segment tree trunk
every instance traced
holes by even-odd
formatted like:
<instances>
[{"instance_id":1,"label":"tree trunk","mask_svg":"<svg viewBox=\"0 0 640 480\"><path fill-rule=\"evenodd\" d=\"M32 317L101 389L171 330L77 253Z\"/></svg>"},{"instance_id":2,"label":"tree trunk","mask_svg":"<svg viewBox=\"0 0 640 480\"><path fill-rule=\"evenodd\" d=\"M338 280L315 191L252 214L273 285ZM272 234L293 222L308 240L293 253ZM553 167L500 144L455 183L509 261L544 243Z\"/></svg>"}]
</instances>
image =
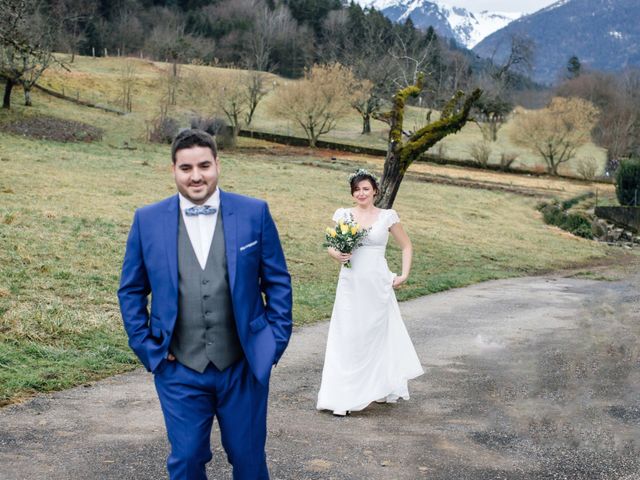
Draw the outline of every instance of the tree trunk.
<instances>
[{"instance_id":1,"label":"tree trunk","mask_svg":"<svg viewBox=\"0 0 640 480\"><path fill-rule=\"evenodd\" d=\"M23 86L24 90L25 106L32 106L32 102L30 92L31 92L30 88L24 87Z\"/></svg>"},{"instance_id":2,"label":"tree trunk","mask_svg":"<svg viewBox=\"0 0 640 480\"><path fill-rule=\"evenodd\" d=\"M400 152L391 150L389 150L385 160L383 174L380 187L380 191L381 195L376 199L375 204L377 207L385 209L391 208L395 200L404 176L404 171L401 169Z\"/></svg>"},{"instance_id":3,"label":"tree trunk","mask_svg":"<svg viewBox=\"0 0 640 480\"><path fill-rule=\"evenodd\" d=\"M369 114L365 114L367 115L363 115L363 125L362 134L367 134L371 133L371 127L370 118L371 118Z\"/></svg>"},{"instance_id":4,"label":"tree trunk","mask_svg":"<svg viewBox=\"0 0 640 480\"><path fill-rule=\"evenodd\" d=\"M6 79L5 89L2 108L6 109L10 109L11 92L12 92L13 87L15 84L12 80L8 79Z\"/></svg>"}]
</instances>

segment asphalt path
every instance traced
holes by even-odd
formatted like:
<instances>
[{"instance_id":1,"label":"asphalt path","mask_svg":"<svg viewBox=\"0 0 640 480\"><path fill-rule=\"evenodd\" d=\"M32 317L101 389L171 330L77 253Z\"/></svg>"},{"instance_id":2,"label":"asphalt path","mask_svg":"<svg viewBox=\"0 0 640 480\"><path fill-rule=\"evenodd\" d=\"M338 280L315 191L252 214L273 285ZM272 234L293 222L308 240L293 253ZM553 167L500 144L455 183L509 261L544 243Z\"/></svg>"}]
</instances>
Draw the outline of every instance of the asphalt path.
<instances>
[{"instance_id":1,"label":"asphalt path","mask_svg":"<svg viewBox=\"0 0 640 480\"><path fill-rule=\"evenodd\" d=\"M314 409L320 380L328 321L295 330L291 344L272 376L269 416L268 458L272 479L406 479L459 480L600 479L625 480L640 479L640 274L631 272L611 282L558 275L493 281L424 297L401 304L402 315L427 373L410 383L411 400L373 406L341 419ZM84 386L36 398L0 409L0 479L127 479L146 480L166 478L164 463L168 448L162 419L151 376L141 369ZM211 438L215 457L208 467L209 479L232 478L216 430Z\"/></svg>"}]
</instances>

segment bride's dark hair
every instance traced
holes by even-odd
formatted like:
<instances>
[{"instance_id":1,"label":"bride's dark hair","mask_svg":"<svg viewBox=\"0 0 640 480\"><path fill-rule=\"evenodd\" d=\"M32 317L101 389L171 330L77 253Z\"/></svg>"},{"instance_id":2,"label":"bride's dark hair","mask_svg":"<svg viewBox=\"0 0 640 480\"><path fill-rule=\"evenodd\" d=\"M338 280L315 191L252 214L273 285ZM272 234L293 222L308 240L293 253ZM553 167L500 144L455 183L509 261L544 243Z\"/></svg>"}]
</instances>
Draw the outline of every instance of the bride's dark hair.
<instances>
[{"instance_id":1,"label":"bride's dark hair","mask_svg":"<svg viewBox=\"0 0 640 480\"><path fill-rule=\"evenodd\" d=\"M379 182L376 176L370 172L365 169L360 168L350 175L348 179L350 184L351 191L352 195L360 181L366 180L370 181L376 195L378 194L379 190Z\"/></svg>"}]
</instances>

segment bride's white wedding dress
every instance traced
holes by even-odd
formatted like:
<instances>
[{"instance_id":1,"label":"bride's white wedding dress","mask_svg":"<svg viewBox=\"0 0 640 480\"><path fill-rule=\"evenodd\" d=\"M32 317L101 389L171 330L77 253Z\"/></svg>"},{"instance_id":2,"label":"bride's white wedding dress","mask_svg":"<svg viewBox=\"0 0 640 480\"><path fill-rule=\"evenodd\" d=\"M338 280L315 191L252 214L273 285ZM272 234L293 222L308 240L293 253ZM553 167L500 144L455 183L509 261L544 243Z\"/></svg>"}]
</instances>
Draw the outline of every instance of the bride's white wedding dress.
<instances>
[{"instance_id":1,"label":"bride's white wedding dress","mask_svg":"<svg viewBox=\"0 0 640 480\"><path fill-rule=\"evenodd\" d=\"M321 384L316 408L337 411L359 411L375 400L395 401L399 398L409 399L407 381L424 373L421 365L403 322L392 285L395 275L389 270L385 257L385 252L391 226L399 221L397 213L392 209L380 211L362 245L353 252L351 259L352 268L341 267L328 336ZM333 218L336 222L350 217L350 209L337 209Z\"/></svg>"}]
</instances>

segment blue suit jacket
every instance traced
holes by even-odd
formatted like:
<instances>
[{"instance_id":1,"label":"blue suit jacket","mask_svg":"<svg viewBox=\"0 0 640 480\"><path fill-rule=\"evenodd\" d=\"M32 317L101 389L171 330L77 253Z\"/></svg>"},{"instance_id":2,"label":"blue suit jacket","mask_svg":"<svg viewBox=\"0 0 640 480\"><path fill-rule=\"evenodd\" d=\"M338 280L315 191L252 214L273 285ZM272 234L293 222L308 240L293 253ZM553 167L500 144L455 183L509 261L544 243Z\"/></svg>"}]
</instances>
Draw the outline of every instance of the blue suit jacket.
<instances>
[{"instance_id":1,"label":"blue suit jacket","mask_svg":"<svg viewBox=\"0 0 640 480\"><path fill-rule=\"evenodd\" d=\"M287 346L292 331L292 294L290 278L276 228L265 201L220 191L220 205L225 237L226 255L232 303L240 342L253 373L261 383L267 385L272 365L278 361ZM155 371L166 359L178 312L178 248L179 196L175 196L139 209L135 213L127 243L118 295L124 325L129 338L129 345L149 371Z\"/></svg>"}]
</instances>

